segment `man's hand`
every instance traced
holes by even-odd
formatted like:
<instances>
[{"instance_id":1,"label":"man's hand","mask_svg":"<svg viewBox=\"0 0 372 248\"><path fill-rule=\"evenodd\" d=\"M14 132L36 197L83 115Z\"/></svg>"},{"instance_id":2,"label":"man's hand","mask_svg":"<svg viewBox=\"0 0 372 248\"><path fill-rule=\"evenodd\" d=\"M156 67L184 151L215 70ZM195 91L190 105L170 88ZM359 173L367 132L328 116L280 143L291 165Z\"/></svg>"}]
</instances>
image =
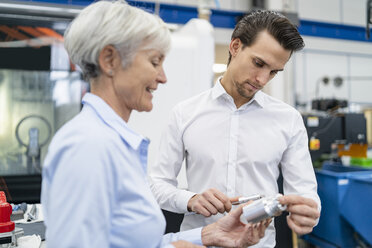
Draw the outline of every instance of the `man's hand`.
<instances>
[{"instance_id":1,"label":"man's hand","mask_svg":"<svg viewBox=\"0 0 372 248\"><path fill-rule=\"evenodd\" d=\"M197 213L201 214L206 217L220 213L229 212L232 206L231 202L227 196L221 192L216 189L212 188L200 194L194 195L189 201L187 205L188 210Z\"/></svg>"},{"instance_id":2,"label":"man's hand","mask_svg":"<svg viewBox=\"0 0 372 248\"><path fill-rule=\"evenodd\" d=\"M300 235L306 234L311 232L316 224L320 214L317 207L317 203L311 199L296 195L286 195L279 198L280 203L287 205L287 210L290 214L287 217L287 222L289 227L296 233Z\"/></svg>"},{"instance_id":3,"label":"man's hand","mask_svg":"<svg viewBox=\"0 0 372 248\"><path fill-rule=\"evenodd\" d=\"M202 246L196 245L190 242L182 240L174 242L170 243L176 248L203 248L203 247L205 248L205 246Z\"/></svg>"},{"instance_id":4,"label":"man's hand","mask_svg":"<svg viewBox=\"0 0 372 248\"><path fill-rule=\"evenodd\" d=\"M263 237L266 229L270 223L272 219L268 219L256 224L245 224L241 223L240 218L242 211L243 206L239 206L239 207L231 212L227 215L220 219L216 222L204 227L202 230L202 241L203 245L210 246L235 247L245 247L253 245L259 242L259 240Z\"/></svg>"}]
</instances>

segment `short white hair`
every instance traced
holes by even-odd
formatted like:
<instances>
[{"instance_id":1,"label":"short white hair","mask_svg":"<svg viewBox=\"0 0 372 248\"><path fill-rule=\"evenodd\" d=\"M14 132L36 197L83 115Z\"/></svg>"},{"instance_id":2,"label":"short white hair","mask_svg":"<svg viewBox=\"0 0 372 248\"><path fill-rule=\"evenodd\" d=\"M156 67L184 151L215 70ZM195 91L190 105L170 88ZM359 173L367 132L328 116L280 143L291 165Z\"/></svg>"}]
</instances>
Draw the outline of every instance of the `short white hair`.
<instances>
[{"instance_id":1,"label":"short white hair","mask_svg":"<svg viewBox=\"0 0 372 248\"><path fill-rule=\"evenodd\" d=\"M92 4L83 9L80 14L76 17L65 32L64 37L64 45L69 55L72 62L80 66L86 79L97 77L101 72L99 66L98 60L101 50L108 45L113 45L119 52L122 62L124 68L131 63L137 51L141 49L156 49L165 54L169 51L171 39L169 30L165 23L157 16L135 7L130 6L123 0L116 1L100 1Z\"/></svg>"}]
</instances>

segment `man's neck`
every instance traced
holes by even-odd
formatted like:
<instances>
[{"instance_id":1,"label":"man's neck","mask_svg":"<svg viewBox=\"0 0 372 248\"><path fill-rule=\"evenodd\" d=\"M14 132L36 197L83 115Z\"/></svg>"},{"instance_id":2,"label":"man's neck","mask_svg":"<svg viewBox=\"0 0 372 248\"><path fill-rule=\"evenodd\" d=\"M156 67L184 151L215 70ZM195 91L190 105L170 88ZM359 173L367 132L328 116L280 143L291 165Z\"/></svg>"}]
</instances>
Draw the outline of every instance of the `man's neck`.
<instances>
[{"instance_id":1,"label":"man's neck","mask_svg":"<svg viewBox=\"0 0 372 248\"><path fill-rule=\"evenodd\" d=\"M253 98L247 98L243 97L238 93L230 79L230 81L228 81L229 79L229 77L224 75L220 80L220 82L222 86L225 90L233 99L237 109L238 109L243 105L251 100Z\"/></svg>"}]
</instances>

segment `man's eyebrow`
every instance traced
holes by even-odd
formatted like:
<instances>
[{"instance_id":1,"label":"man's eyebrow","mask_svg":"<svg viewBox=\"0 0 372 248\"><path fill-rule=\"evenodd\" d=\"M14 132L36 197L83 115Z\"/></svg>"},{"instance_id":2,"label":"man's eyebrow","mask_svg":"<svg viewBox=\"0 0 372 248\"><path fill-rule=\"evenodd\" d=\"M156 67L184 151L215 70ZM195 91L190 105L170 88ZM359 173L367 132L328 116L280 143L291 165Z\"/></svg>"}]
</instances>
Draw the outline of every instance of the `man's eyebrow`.
<instances>
[{"instance_id":1,"label":"man's eyebrow","mask_svg":"<svg viewBox=\"0 0 372 248\"><path fill-rule=\"evenodd\" d=\"M268 66L268 63L264 60L261 58L257 56L255 56L256 59L263 63L263 64ZM274 69L274 71L279 71L277 72L281 71L284 71L284 69L282 68L280 69Z\"/></svg>"}]
</instances>

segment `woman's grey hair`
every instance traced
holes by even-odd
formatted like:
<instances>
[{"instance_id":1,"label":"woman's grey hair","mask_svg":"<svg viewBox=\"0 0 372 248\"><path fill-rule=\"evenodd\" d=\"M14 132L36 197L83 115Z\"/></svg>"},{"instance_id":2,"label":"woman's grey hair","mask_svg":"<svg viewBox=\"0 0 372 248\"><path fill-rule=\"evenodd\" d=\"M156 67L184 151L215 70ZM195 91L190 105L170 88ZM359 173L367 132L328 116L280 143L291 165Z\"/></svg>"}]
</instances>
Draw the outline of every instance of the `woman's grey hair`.
<instances>
[{"instance_id":1,"label":"woman's grey hair","mask_svg":"<svg viewBox=\"0 0 372 248\"><path fill-rule=\"evenodd\" d=\"M169 51L171 39L169 30L166 25L159 17L138 8L130 6L123 0L116 1L100 1L92 4L83 9L81 13L77 16L69 26L64 35L64 45L70 57L72 63L77 64L82 69L84 76L87 80L97 77L101 73L98 61L99 55L102 49L108 45L112 45L118 50L121 57L123 68L127 67L132 61L137 51L147 49L156 49L165 54Z\"/></svg>"}]
</instances>

